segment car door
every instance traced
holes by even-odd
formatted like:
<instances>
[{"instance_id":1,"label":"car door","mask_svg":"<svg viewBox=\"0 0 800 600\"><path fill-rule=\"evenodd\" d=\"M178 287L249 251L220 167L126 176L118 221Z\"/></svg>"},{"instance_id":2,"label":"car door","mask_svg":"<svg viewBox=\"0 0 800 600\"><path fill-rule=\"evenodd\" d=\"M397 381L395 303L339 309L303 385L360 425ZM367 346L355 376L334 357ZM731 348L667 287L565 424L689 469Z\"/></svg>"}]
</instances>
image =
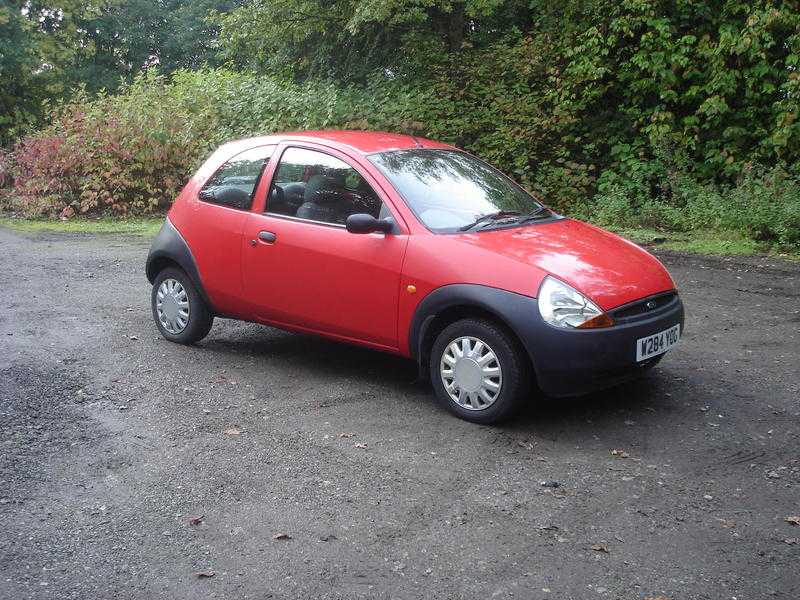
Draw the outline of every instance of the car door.
<instances>
[{"instance_id":1,"label":"car door","mask_svg":"<svg viewBox=\"0 0 800 600\"><path fill-rule=\"evenodd\" d=\"M240 265L242 231L251 207L255 189L265 166L275 149L275 144L248 149L233 156L221 165L203 184L194 196L186 204L186 208L180 216L181 233L189 244L205 289L215 308L223 314L241 315L242 281Z\"/></svg>"},{"instance_id":2,"label":"car door","mask_svg":"<svg viewBox=\"0 0 800 600\"><path fill-rule=\"evenodd\" d=\"M400 223L395 233L354 234L347 231L345 221L350 214L367 212L377 217L392 215L385 200L374 180L365 171L357 169L343 153L316 147L287 146L283 151L269 187L264 212L251 212L245 225L242 255L245 293L263 321L361 342L388 349L398 348L397 316L401 266L408 238Z\"/></svg>"}]
</instances>

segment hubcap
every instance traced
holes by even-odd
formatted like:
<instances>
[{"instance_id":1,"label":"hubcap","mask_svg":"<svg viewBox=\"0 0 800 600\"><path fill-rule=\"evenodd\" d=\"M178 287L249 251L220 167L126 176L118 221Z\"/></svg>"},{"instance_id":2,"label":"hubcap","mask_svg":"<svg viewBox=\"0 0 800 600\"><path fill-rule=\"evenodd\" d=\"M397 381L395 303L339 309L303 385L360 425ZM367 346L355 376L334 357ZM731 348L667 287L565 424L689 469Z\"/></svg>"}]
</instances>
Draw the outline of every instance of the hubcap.
<instances>
[{"instance_id":1,"label":"hubcap","mask_svg":"<svg viewBox=\"0 0 800 600\"><path fill-rule=\"evenodd\" d=\"M159 321L164 329L172 334L178 334L184 330L188 323L190 306L187 292L180 282L172 278L163 280L158 289L156 303L156 311Z\"/></svg>"},{"instance_id":2,"label":"hubcap","mask_svg":"<svg viewBox=\"0 0 800 600\"><path fill-rule=\"evenodd\" d=\"M493 404L499 395L502 384L502 372L500 364L494 351L484 342L474 337L466 336L455 339L445 348L440 363L440 373L444 387L451 399L460 406L469 410L484 410Z\"/></svg>"}]
</instances>

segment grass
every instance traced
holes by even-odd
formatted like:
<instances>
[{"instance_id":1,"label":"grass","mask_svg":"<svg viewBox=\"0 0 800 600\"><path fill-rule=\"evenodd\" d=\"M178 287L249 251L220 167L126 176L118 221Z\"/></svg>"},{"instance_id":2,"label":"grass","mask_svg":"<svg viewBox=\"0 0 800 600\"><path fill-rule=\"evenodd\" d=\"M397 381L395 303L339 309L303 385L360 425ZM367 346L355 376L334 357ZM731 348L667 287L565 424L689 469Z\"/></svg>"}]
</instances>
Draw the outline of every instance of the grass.
<instances>
[{"instance_id":1,"label":"grass","mask_svg":"<svg viewBox=\"0 0 800 600\"><path fill-rule=\"evenodd\" d=\"M164 220L164 216L159 217L129 218L75 218L68 220L29 219L10 217L0 217L0 226L23 232L50 232L73 233L124 234L152 237L156 235Z\"/></svg>"},{"instance_id":2,"label":"grass","mask_svg":"<svg viewBox=\"0 0 800 600\"><path fill-rule=\"evenodd\" d=\"M734 233L723 233L707 231L683 232L667 232L646 228L624 229L609 228L622 236L641 245L676 251L710 255L746 256L761 255L770 255L800 261L800 251L783 253L770 250L768 246ZM163 217L144 217L123 219L106 217L100 218L75 218L65 221L41 219L29 219L10 217L0 217L0 226L23 232L42 232L124 234L148 237L154 237L163 223Z\"/></svg>"},{"instance_id":3,"label":"grass","mask_svg":"<svg viewBox=\"0 0 800 600\"><path fill-rule=\"evenodd\" d=\"M638 244L675 251L709 255L740 256L770 255L793 260L800 260L800 252L795 251L781 252L770 249L769 245L752 240L734 232L697 231L687 232L666 232L657 230L641 228L629 229L610 229L616 233Z\"/></svg>"}]
</instances>

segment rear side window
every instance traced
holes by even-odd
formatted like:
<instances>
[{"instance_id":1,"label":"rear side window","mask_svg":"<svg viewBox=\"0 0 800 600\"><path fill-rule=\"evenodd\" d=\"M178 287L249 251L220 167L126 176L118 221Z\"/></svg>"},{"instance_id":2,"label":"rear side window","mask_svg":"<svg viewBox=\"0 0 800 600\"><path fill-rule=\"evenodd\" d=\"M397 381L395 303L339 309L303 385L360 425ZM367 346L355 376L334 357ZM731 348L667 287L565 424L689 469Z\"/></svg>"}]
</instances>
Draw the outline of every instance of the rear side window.
<instances>
[{"instance_id":1,"label":"rear side window","mask_svg":"<svg viewBox=\"0 0 800 600\"><path fill-rule=\"evenodd\" d=\"M222 165L204 185L199 192L200 199L204 201L244 210L249 210L251 206L254 192L264 167L274 151L275 146L262 146L245 151L235 156Z\"/></svg>"}]
</instances>

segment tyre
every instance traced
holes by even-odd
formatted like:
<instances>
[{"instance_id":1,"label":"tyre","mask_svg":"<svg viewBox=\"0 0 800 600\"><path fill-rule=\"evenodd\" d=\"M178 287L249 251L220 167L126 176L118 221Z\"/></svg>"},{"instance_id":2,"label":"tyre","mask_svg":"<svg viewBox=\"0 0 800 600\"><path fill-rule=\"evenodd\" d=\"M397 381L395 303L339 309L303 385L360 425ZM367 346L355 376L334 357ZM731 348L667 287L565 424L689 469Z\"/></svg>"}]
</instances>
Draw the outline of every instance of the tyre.
<instances>
[{"instance_id":1,"label":"tyre","mask_svg":"<svg viewBox=\"0 0 800 600\"><path fill-rule=\"evenodd\" d=\"M496 423L512 416L528 393L530 376L527 358L514 338L494 323L481 319L463 319L448 326L438 335L432 346L429 369L432 383L438 400L445 408L460 418L476 423L487 424Z\"/></svg>"},{"instance_id":2,"label":"tyre","mask_svg":"<svg viewBox=\"0 0 800 600\"><path fill-rule=\"evenodd\" d=\"M151 295L152 315L161 334L167 340L182 344L192 344L204 338L209 332L213 323L213 316L190 277L181 269L170 267L160 271L153 284Z\"/></svg>"}]
</instances>

